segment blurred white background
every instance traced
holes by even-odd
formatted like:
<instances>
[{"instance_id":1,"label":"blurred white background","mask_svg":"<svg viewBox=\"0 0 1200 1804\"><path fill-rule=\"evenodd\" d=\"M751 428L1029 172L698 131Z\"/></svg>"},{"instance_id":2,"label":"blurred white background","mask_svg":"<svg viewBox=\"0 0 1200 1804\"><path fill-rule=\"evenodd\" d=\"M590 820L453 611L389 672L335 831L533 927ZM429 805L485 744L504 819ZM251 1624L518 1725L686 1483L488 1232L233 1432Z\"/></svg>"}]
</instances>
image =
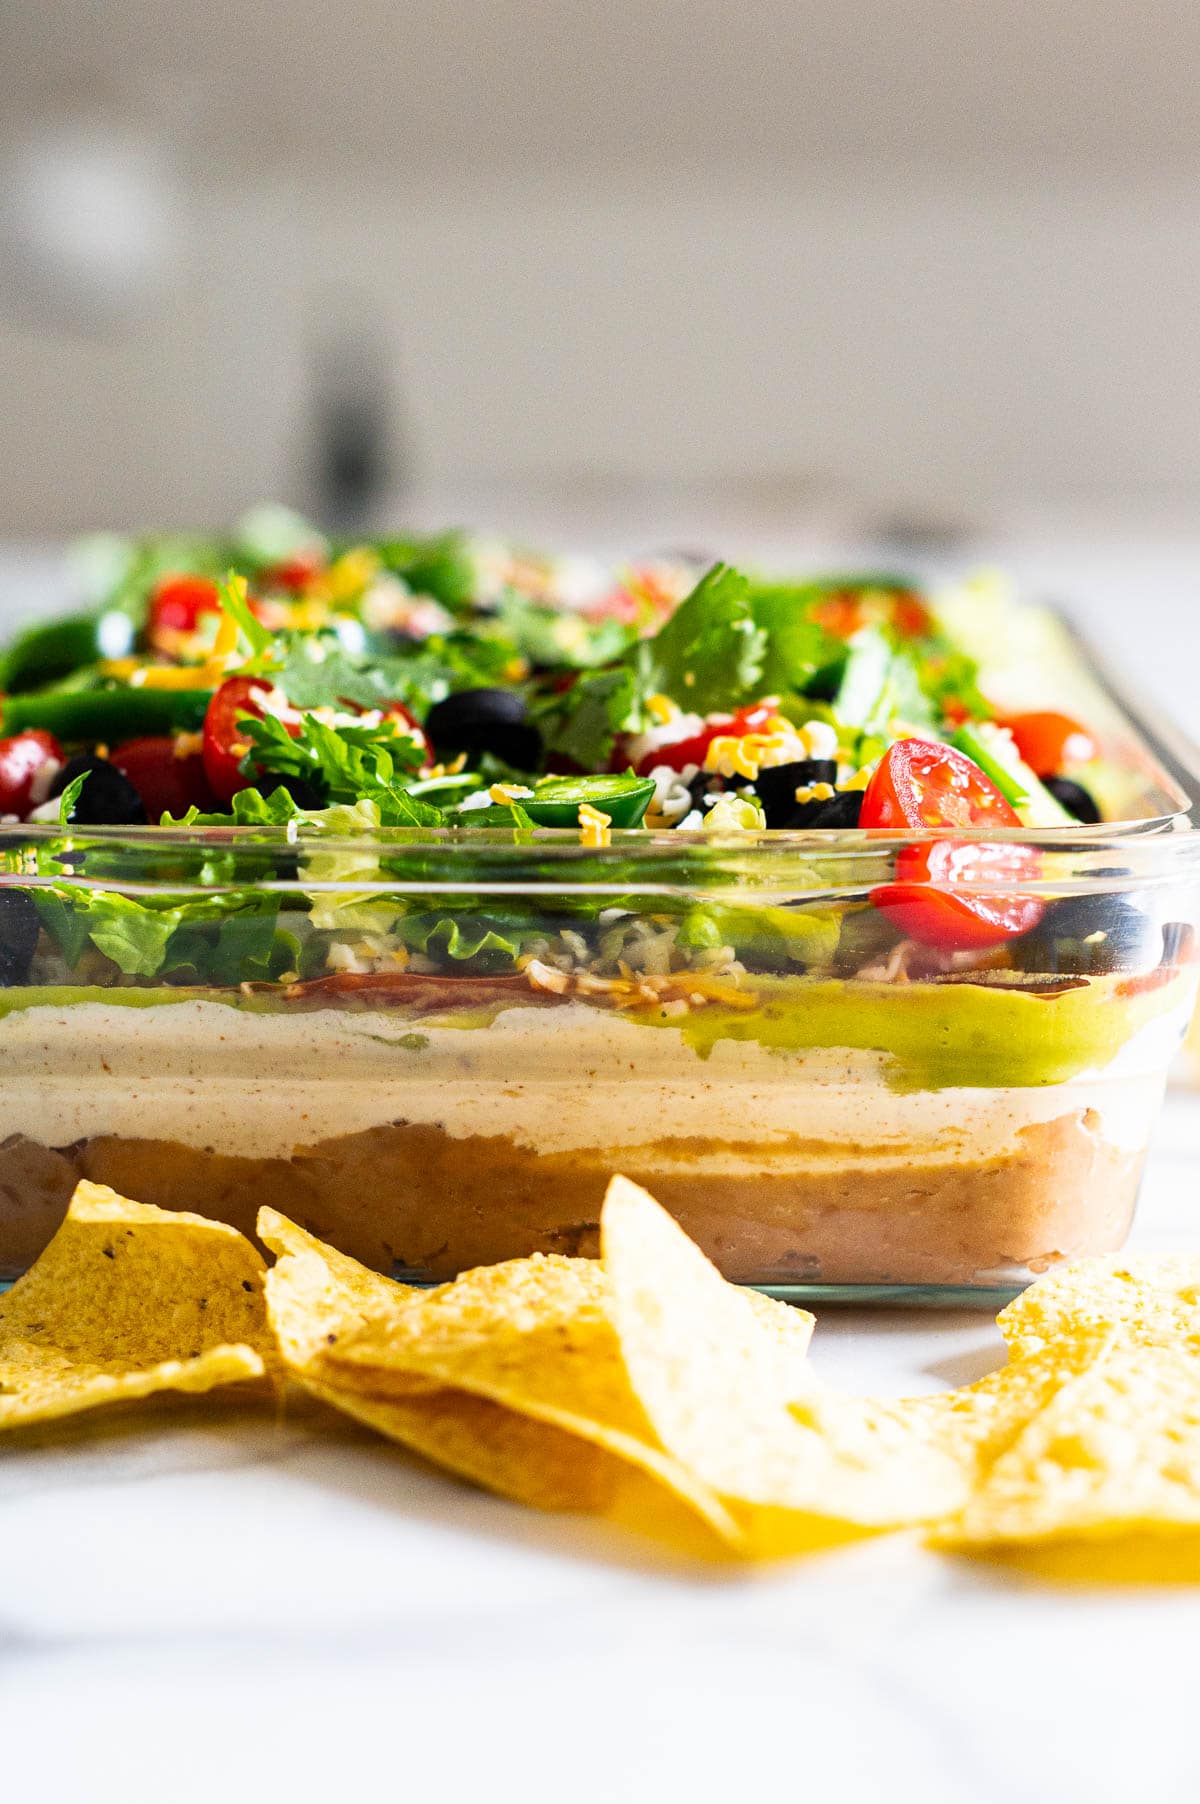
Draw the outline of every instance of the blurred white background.
<instances>
[{"instance_id":1,"label":"blurred white background","mask_svg":"<svg viewBox=\"0 0 1200 1804\"><path fill-rule=\"evenodd\" d=\"M606 0L605 5L482 0L255 0L58 0L5 8L0 35L0 378L5 424L0 533L43 537L99 524L219 520L267 493L326 514L393 515L406 496L551 489L573 497L696 487L778 513L824 503L967 530L1013 506L1134 507L1185 520L1200 495L1200 11L1191 0L911 0Z\"/></svg>"}]
</instances>

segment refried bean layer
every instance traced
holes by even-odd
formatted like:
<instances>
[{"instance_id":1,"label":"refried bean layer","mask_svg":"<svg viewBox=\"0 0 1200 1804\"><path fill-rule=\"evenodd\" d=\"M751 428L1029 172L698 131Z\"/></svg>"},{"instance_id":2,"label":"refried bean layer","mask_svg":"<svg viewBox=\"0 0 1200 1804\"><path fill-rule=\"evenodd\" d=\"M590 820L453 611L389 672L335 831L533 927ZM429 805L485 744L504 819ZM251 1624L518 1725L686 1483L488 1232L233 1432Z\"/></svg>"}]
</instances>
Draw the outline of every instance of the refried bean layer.
<instances>
[{"instance_id":1,"label":"refried bean layer","mask_svg":"<svg viewBox=\"0 0 1200 1804\"><path fill-rule=\"evenodd\" d=\"M983 1285L1045 1269L1061 1259L1115 1250L1128 1232L1142 1165L1142 1150L1105 1140L1096 1111L1077 1109L1021 1129L1006 1152L976 1159L890 1158L839 1163L835 1145L796 1141L784 1146L671 1137L647 1146L540 1154L503 1136L455 1136L431 1124L394 1122L299 1149L292 1158L229 1156L164 1140L102 1136L51 1149L19 1135L0 1144L0 1273L15 1275L32 1263L59 1224L75 1182L83 1176L150 1204L205 1213L252 1234L259 1206L271 1205L348 1254L398 1277L445 1279L461 1270L538 1251L597 1255L599 1212L606 1182L616 1167L651 1190L732 1280L756 1283Z\"/></svg>"}]
</instances>

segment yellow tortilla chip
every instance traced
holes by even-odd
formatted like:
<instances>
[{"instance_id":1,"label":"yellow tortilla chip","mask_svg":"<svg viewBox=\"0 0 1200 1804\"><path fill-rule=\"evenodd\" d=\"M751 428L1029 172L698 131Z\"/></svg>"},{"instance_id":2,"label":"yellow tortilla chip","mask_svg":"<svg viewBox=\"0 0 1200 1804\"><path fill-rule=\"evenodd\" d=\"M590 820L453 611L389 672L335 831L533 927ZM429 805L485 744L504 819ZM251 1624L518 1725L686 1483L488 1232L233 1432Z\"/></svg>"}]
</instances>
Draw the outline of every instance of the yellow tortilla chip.
<instances>
[{"instance_id":1,"label":"yellow tortilla chip","mask_svg":"<svg viewBox=\"0 0 1200 1804\"><path fill-rule=\"evenodd\" d=\"M293 1371L305 1367L337 1338L356 1332L379 1312L405 1308L417 1292L365 1267L316 1238L271 1208L260 1209L256 1226L259 1238L276 1255L277 1263L266 1275L266 1297L270 1324L285 1362ZM414 1379L411 1389L429 1390L429 1384Z\"/></svg>"},{"instance_id":2,"label":"yellow tortilla chip","mask_svg":"<svg viewBox=\"0 0 1200 1804\"><path fill-rule=\"evenodd\" d=\"M1145 1531L1200 1527L1200 1358L1183 1347L1110 1344L1082 1374L1068 1380L993 1465L956 1519L937 1530L935 1545L949 1547L1132 1536Z\"/></svg>"},{"instance_id":3,"label":"yellow tortilla chip","mask_svg":"<svg viewBox=\"0 0 1200 1804\"><path fill-rule=\"evenodd\" d=\"M1174 1586L1200 1584L1200 1530L1161 1528L1104 1539L1091 1538L1020 1543L965 1550L977 1561L982 1559L1010 1574L1062 1586Z\"/></svg>"},{"instance_id":4,"label":"yellow tortilla chip","mask_svg":"<svg viewBox=\"0 0 1200 1804\"><path fill-rule=\"evenodd\" d=\"M538 1255L472 1271L426 1293L359 1276L351 1308L322 1320L321 1332L309 1335L305 1357L307 1376L340 1396L349 1391L377 1406L422 1388L464 1393L585 1440L646 1472L669 1487L729 1543L740 1544L738 1526L716 1497L664 1452L630 1389L608 1314L604 1273L596 1261ZM313 1292L329 1297L349 1262L336 1254L337 1266L322 1275L320 1244L291 1227L288 1237L259 1225L270 1244L296 1248L267 1278L274 1319L286 1308L311 1321ZM804 1324L782 1331L772 1314L772 1331L795 1350L806 1345ZM298 1334L283 1322L280 1337L295 1347Z\"/></svg>"},{"instance_id":5,"label":"yellow tortilla chip","mask_svg":"<svg viewBox=\"0 0 1200 1804\"><path fill-rule=\"evenodd\" d=\"M484 1399L447 1389L425 1390L411 1395L376 1398L346 1387L320 1383L309 1367L294 1372L305 1389L335 1408L463 1478L530 1507L556 1511L606 1512L619 1497L623 1474L621 1462L597 1446Z\"/></svg>"},{"instance_id":6,"label":"yellow tortilla chip","mask_svg":"<svg viewBox=\"0 0 1200 1804\"><path fill-rule=\"evenodd\" d=\"M1116 1331L1123 1341L1152 1344L1189 1343L1200 1351L1200 1254L1127 1257L1115 1256L1085 1259L1057 1268L1036 1281L997 1317L1012 1359L1023 1359L1071 1335Z\"/></svg>"},{"instance_id":7,"label":"yellow tortilla chip","mask_svg":"<svg viewBox=\"0 0 1200 1804\"><path fill-rule=\"evenodd\" d=\"M263 1263L253 1246L231 1227L190 1214L170 1212L124 1199L101 1185L79 1183L65 1221L38 1261L0 1301L0 1428L45 1421L117 1401L144 1397L161 1390L204 1391L224 1383L262 1376L272 1355L262 1290Z\"/></svg>"},{"instance_id":8,"label":"yellow tortilla chip","mask_svg":"<svg viewBox=\"0 0 1200 1804\"><path fill-rule=\"evenodd\" d=\"M293 1377L312 1395L461 1476L530 1506L551 1509L602 1510L615 1498L618 1481L617 1463L575 1438L526 1419L485 1400L462 1395L418 1377L399 1378L388 1398L376 1398L318 1376L319 1355L333 1341L359 1331L379 1310L401 1311L422 1294L373 1272L326 1245L271 1209L262 1209L256 1226L260 1237L278 1257L266 1278L267 1310L282 1356Z\"/></svg>"},{"instance_id":9,"label":"yellow tortilla chip","mask_svg":"<svg viewBox=\"0 0 1200 1804\"><path fill-rule=\"evenodd\" d=\"M894 1407L927 1439L959 1463L973 1485L1017 1438L1023 1429L1073 1377L1086 1370L1109 1343L1107 1337L1086 1335L1078 1339L1057 1341L1019 1361L1011 1361L972 1385L947 1392L908 1398Z\"/></svg>"},{"instance_id":10,"label":"yellow tortilla chip","mask_svg":"<svg viewBox=\"0 0 1200 1804\"><path fill-rule=\"evenodd\" d=\"M809 1378L806 1393L798 1392L795 1362L787 1358L744 1292L728 1284L650 1196L619 1176L610 1183L600 1222L612 1317L633 1389L663 1446L735 1509L755 1551L778 1552L822 1545L839 1536L927 1521L959 1507L967 1490L962 1472L897 1405L839 1396Z\"/></svg>"}]
</instances>

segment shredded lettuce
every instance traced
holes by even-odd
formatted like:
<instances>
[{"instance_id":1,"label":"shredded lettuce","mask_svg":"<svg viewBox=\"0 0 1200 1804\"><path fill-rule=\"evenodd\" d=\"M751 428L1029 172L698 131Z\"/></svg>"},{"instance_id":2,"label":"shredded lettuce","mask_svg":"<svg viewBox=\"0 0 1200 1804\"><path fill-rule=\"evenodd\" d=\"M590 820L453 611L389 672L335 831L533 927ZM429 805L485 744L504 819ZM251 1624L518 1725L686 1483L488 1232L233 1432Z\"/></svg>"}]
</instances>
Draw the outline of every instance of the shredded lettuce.
<instances>
[{"instance_id":1,"label":"shredded lettuce","mask_svg":"<svg viewBox=\"0 0 1200 1804\"><path fill-rule=\"evenodd\" d=\"M227 984L273 976L286 967L296 936L278 934L279 897L261 892L222 893L200 897L157 898L151 904L111 891L64 888L33 891L42 925L69 968L75 969L89 942L114 963L123 975L146 978L193 972L198 980Z\"/></svg>"},{"instance_id":2,"label":"shredded lettuce","mask_svg":"<svg viewBox=\"0 0 1200 1804\"><path fill-rule=\"evenodd\" d=\"M790 967L828 966L837 950L841 919L836 912L771 906L738 908L708 903L693 910L684 917L677 936L677 945L691 949L708 949L730 944L740 956L750 955L756 968L783 969Z\"/></svg>"}]
</instances>

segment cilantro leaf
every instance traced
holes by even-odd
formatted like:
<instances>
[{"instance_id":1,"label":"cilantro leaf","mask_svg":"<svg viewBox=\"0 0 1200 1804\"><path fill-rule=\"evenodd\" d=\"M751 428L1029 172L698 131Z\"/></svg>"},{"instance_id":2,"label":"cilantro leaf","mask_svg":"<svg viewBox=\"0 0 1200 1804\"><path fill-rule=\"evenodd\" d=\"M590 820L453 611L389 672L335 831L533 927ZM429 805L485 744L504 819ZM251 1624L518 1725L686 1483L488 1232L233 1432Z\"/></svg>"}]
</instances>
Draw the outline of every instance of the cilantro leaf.
<instances>
[{"instance_id":1,"label":"cilantro leaf","mask_svg":"<svg viewBox=\"0 0 1200 1804\"><path fill-rule=\"evenodd\" d=\"M306 712L294 733L270 714L261 720L249 718L242 725L254 749L247 755L250 766L282 774L301 776L318 788L328 802L355 803L361 796L403 785L408 775L422 767L425 750L390 717L374 725L332 727Z\"/></svg>"},{"instance_id":2,"label":"cilantro leaf","mask_svg":"<svg viewBox=\"0 0 1200 1804\"><path fill-rule=\"evenodd\" d=\"M641 697L661 692L693 712L704 713L735 707L759 690L766 658L766 632L755 621L750 602L750 583L743 574L722 563L715 564L654 637L640 642L630 655Z\"/></svg>"},{"instance_id":3,"label":"cilantro leaf","mask_svg":"<svg viewBox=\"0 0 1200 1804\"><path fill-rule=\"evenodd\" d=\"M763 667L759 681L763 693L807 693L813 688L816 678L831 670L839 670L846 660L845 643L830 633L813 616L812 607L829 591L826 584L755 583L751 585L749 601L755 623L766 635Z\"/></svg>"},{"instance_id":4,"label":"cilantro leaf","mask_svg":"<svg viewBox=\"0 0 1200 1804\"><path fill-rule=\"evenodd\" d=\"M460 531L453 530L429 537L397 537L379 543L376 548L385 568L402 579L412 593L432 596L452 611L465 609L474 599L478 584L476 560L469 539Z\"/></svg>"},{"instance_id":5,"label":"cilantro leaf","mask_svg":"<svg viewBox=\"0 0 1200 1804\"><path fill-rule=\"evenodd\" d=\"M75 805L82 789L90 774L90 770L85 770L73 779L60 794L58 820L61 825L70 825Z\"/></svg>"},{"instance_id":6,"label":"cilantro leaf","mask_svg":"<svg viewBox=\"0 0 1200 1804\"><path fill-rule=\"evenodd\" d=\"M483 630L503 638L511 647L513 654L543 668L593 668L610 662L621 655L637 635L633 628L613 618L591 621L578 612L539 605L512 591L502 597L494 617L495 628Z\"/></svg>"},{"instance_id":7,"label":"cilantro leaf","mask_svg":"<svg viewBox=\"0 0 1200 1804\"><path fill-rule=\"evenodd\" d=\"M351 705L373 709L403 696L403 661L375 657L368 664L349 656L332 633L294 633L277 643L282 661L276 664L272 674L294 708L303 710Z\"/></svg>"},{"instance_id":8,"label":"cilantro leaf","mask_svg":"<svg viewBox=\"0 0 1200 1804\"><path fill-rule=\"evenodd\" d=\"M253 743L247 763L283 775L297 775L316 786L327 804L355 805L364 798L377 804L382 825L437 826L442 823L441 809L407 794L407 781L423 763L425 751L390 718L371 726L331 727L306 713L294 735L273 716L243 722L246 737Z\"/></svg>"},{"instance_id":9,"label":"cilantro leaf","mask_svg":"<svg viewBox=\"0 0 1200 1804\"><path fill-rule=\"evenodd\" d=\"M617 733L635 730L640 724L636 677L631 669L624 666L580 677L567 691L543 698L531 708L531 716L542 733L546 752L570 761L584 771L605 770L610 760Z\"/></svg>"}]
</instances>

